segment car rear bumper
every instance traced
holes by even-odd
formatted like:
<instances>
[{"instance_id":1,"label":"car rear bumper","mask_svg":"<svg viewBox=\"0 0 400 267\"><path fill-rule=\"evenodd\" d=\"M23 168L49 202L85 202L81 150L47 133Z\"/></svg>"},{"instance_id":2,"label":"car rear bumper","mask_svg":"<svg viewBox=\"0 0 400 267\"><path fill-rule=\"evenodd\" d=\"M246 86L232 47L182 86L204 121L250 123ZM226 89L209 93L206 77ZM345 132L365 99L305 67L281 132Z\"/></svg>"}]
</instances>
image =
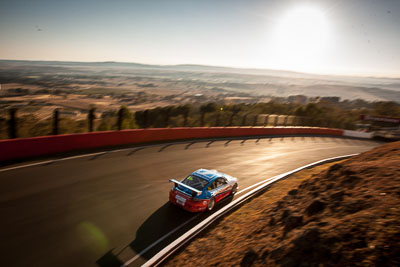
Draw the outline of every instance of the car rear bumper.
<instances>
[{"instance_id":1,"label":"car rear bumper","mask_svg":"<svg viewBox=\"0 0 400 267\"><path fill-rule=\"evenodd\" d=\"M192 198L176 191L177 190L171 190L169 196L169 198L170 202L190 212L198 212L205 211L207 207L209 200L205 199L198 201L193 200ZM178 199L177 197L178 194Z\"/></svg>"}]
</instances>

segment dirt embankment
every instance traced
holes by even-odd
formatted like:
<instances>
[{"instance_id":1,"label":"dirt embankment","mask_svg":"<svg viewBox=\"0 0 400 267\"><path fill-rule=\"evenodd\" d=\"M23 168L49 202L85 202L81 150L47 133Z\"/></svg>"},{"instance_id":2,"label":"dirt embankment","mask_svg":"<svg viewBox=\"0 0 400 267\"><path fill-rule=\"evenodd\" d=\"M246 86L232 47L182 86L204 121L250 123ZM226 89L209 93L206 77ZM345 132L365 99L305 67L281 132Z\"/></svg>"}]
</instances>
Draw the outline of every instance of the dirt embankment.
<instances>
[{"instance_id":1,"label":"dirt embankment","mask_svg":"<svg viewBox=\"0 0 400 267\"><path fill-rule=\"evenodd\" d=\"M384 145L343 162L332 164L324 170L313 175L297 174L303 177L292 178L279 182L261 196L246 204L240 209L221 220L212 228L198 237L165 264L171 266L254 266L400 266L400 142ZM277 198L284 191L285 196Z\"/></svg>"}]
</instances>

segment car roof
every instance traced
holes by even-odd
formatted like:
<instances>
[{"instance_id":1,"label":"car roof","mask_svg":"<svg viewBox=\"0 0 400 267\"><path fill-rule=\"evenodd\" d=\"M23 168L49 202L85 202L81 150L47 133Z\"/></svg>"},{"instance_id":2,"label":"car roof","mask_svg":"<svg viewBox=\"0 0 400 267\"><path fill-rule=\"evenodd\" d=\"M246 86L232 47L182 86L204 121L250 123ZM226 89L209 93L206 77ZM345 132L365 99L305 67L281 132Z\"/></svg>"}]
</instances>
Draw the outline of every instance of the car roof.
<instances>
[{"instance_id":1,"label":"car roof","mask_svg":"<svg viewBox=\"0 0 400 267\"><path fill-rule=\"evenodd\" d=\"M217 170L199 169L192 173L192 175L196 175L208 181L212 181L216 179L217 178L224 176L228 176L225 174L217 171Z\"/></svg>"}]
</instances>

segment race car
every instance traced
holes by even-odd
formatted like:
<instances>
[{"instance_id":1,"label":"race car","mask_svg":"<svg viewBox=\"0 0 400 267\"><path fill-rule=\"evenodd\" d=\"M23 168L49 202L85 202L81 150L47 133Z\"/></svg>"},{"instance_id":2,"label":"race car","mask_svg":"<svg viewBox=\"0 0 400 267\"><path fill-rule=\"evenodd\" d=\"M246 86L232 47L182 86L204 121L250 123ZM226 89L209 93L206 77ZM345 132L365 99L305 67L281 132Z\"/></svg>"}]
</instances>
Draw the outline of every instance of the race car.
<instances>
[{"instance_id":1,"label":"race car","mask_svg":"<svg viewBox=\"0 0 400 267\"><path fill-rule=\"evenodd\" d=\"M210 211L214 208L215 204L230 195L234 195L238 190L237 178L231 176L220 172L216 170L198 169L181 181L173 179L168 180L174 183L174 185L170 191L169 196L170 202L186 210L191 212Z\"/></svg>"}]
</instances>

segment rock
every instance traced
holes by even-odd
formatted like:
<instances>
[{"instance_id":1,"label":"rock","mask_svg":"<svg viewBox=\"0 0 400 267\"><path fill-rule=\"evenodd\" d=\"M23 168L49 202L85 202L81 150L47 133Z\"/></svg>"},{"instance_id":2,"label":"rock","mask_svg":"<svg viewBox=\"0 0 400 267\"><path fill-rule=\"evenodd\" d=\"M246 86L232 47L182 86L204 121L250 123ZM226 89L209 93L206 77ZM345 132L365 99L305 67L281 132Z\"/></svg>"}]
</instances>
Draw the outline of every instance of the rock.
<instances>
[{"instance_id":1,"label":"rock","mask_svg":"<svg viewBox=\"0 0 400 267\"><path fill-rule=\"evenodd\" d=\"M343 167L342 164L335 164L333 165L329 168L328 173L331 173L336 171L342 168Z\"/></svg>"},{"instance_id":2,"label":"rock","mask_svg":"<svg viewBox=\"0 0 400 267\"><path fill-rule=\"evenodd\" d=\"M275 225L276 222L275 221L274 217L271 217L271 218L269 222L270 227L271 226Z\"/></svg>"},{"instance_id":3,"label":"rock","mask_svg":"<svg viewBox=\"0 0 400 267\"><path fill-rule=\"evenodd\" d=\"M315 191L319 189L320 188L314 185L310 188L310 191Z\"/></svg>"},{"instance_id":4,"label":"rock","mask_svg":"<svg viewBox=\"0 0 400 267\"><path fill-rule=\"evenodd\" d=\"M295 228L296 228L303 225L303 216L299 215L289 215L285 220L285 226L284 228L285 232L288 232Z\"/></svg>"},{"instance_id":5,"label":"rock","mask_svg":"<svg viewBox=\"0 0 400 267\"><path fill-rule=\"evenodd\" d=\"M347 168L346 169L342 169L341 171L341 175L349 176L355 174L356 172Z\"/></svg>"},{"instance_id":6,"label":"rock","mask_svg":"<svg viewBox=\"0 0 400 267\"><path fill-rule=\"evenodd\" d=\"M240 264L241 267L248 267L253 265L254 261L258 259L258 254L252 249L251 249L247 251L242 260Z\"/></svg>"},{"instance_id":7,"label":"rock","mask_svg":"<svg viewBox=\"0 0 400 267\"><path fill-rule=\"evenodd\" d=\"M275 212L279 211L283 206L284 204L285 203L281 200L280 200L276 202L276 205L272 210Z\"/></svg>"},{"instance_id":8,"label":"rock","mask_svg":"<svg viewBox=\"0 0 400 267\"><path fill-rule=\"evenodd\" d=\"M280 247L271 251L270 256L271 258L276 259L282 256L283 252L284 252L284 248Z\"/></svg>"},{"instance_id":9,"label":"rock","mask_svg":"<svg viewBox=\"0 0 400 267\"><path fill-rule=\"evenodd\" d=\"M354 185L361 181L362 179L357 176L353 175L350 175L348 176L344 179L342 180L341 185L343 186L347 186L351 188L355 186Z\"/></svg>"},{"instance_id":10,"label":"rock","mask_svg":"<svg viewBox=\"0 0 400 267\"><path fill-rule=\"evenodd\" d=\"M327 240L323 239L320 235L320 231L316 228L312 228L305 231L298 237L292 241L293 245L292 247L289 247L288 251L276 262L283 266L291 267L304 266L334 266L340 257L337 255L331 252L330 245L332 244L327 244Z\"/></svg>"},{"instance_id":11,"label":"rock","mask_svg":"<svg viewBox=\"0 0 400 267\"><path fill-rule=\"evenodd\" d=\"M343 191L339 191L339 192L334 193L330 195L330 198L334 201L339 201L339 202L343 200L344 193Z\"/></svg>"},{"instance_id":12,"label":"rock","mask_svg":"<svg viewBox=\"0 0 400 267\"><path fill-rule=\"evenodd\" d=\"M293 240L293 244L294 242L295 246L298 246L304 249L304 250L308 250L312 248L320 239L320 234L318 229L316 228L313 228L306 230L304 233L297 238Z\"/></svg>"},{"instance_id":13,"label":"rock","mask_svg":"<svg viewBox=\"0 0 400 267\"><path fill-rule=\"evenodd\" d=\"M297 189L293 189L289 191L288 194L291 195L295 195L299 192L298 191Z\"/></svg>"},{"instance_id":14,"label":"rock","mask_svg":"<svg viewBox=\"0 0 400 267\"><path fill-rule=\"evenodd\" d=\"M293 245L277 262L282 266L294 267L301 266L319 266L319 264L324 265L332 259L332 254L328 246L326 246L324 241L321 237L318 228L312 228L307 230L302 234L298 237L292 241Z\"/></svg>"},{"instance_id":15,"label":"rock","mask_svg":"<svg viewBox=\"0 0 400 267\"><path fill-rule=\"evenodd\" d=\"M351 214L355 213L362 210L370 207L370 205L365 202L361 200L356 200L358 201L353 201L344 203L344 208L343 208L346 213Z\"/></svg>"},{"instance_id":16,"label":"rock","mask_svg":"<svg viewBox=\"0 0 400 267\"><path fill-rule=\"evenodd\" d=\"M317 224L319 227L323 227L329 224L328 223L328 222L320 222Z\"/></svg>"},{"instance_id":17,"label":"rock","mask_svg":"<svg viewBox=\"0 0 400 267\"><path fill-rule=\"evenodd\" d=\"M366 243L365 239L358 239L360 240L356 240L351 243L351 247L355 248L353 249L358 248L362 248L367 247L367 243Z\"/></svg>"},{"instance_id":18,"label":"rock","mask_svg":"<svg viewBox=\"0 0 400 267\"><path fill-rule=\"evenodd\" d=\"M312 196L315 198L319 196L319 192L318 191L314 191L313 193L312 191Z\"/></svg>"},{"instance_id":19,"label":"rock","mask_svg":"<svg viewBox=\"0 0 400 267\"><path fill-rule=\"evenodd\" d=\"M323 202L319 200L314 200L306 209L305 211L308 216L312 216L316 214L321 213L325 208L326 204Z\"/></svg>"},{"instance_id":20,"label":"rock","mask_svg":"<svg viewBox=\"0 0 400 267\"><path fill-rule=\"evenodd\" d=\"M287 217L291 214L290 210L286 209L285 209L282 214L281 219L281 221L284 221L286 217Z\"/></svg>"},{"instance_id":21,"label":"rock","mask_svg":"<svg viewBox=\"0 0 400 267\"><path fill-rule=\"evenodd\" d=\"M261 256L261 260L262 258L263 260L267 258L270 253L270 251L269 250L265 250L262 254Z\"/></svg>"}]
</instances>

